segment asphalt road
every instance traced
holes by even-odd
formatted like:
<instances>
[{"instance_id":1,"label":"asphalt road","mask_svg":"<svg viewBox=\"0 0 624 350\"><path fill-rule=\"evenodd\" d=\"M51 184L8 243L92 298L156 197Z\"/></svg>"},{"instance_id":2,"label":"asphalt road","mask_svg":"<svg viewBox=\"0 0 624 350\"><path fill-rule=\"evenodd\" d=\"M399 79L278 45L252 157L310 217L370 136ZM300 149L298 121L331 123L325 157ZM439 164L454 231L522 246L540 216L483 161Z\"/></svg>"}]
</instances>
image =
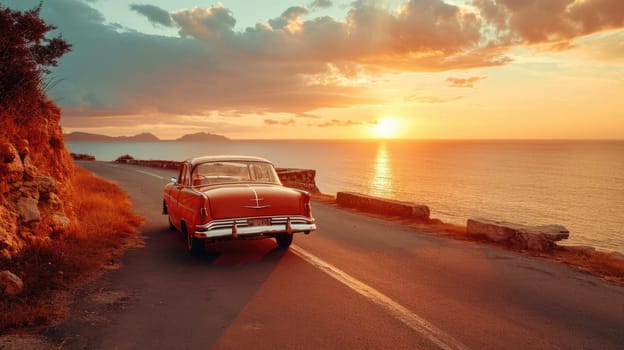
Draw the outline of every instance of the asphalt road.
<instances>
[{"instance_id":1,"label":"asphalt road","mask_svg":"<svg viewBox=\"0 0 624 350\"><path fill-rule=\"evenodd\" d=\"M102 177L116 182L130 194L137 212L147 218L144 227L145 247L128 250L121 260L121 267L108 272L83 295L83 300L72 307L72 317L49 331L49 335L62 340L62 348L115 349L508 349L624 349L624 288L565 266L482 245L432 236L398 224L338 209L330 205L314 202L313 211L319 230L308 236L296 235L293 245L288 251L276 249L275 240L226 242L209 245L207 256L196 258L187 253L183 239L168 230L167 218L161 215L162 189L173 171L97 162L79 162L82 166Z\"/></svg>"}]
</instances>

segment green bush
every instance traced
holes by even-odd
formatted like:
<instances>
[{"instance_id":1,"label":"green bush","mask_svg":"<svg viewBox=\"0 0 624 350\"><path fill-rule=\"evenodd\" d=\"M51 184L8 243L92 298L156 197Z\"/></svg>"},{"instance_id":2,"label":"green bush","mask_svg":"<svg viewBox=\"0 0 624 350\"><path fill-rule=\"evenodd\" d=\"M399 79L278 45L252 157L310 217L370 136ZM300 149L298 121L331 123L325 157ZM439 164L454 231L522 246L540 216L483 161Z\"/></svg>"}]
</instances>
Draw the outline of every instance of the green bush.
<instances>
[{"instance_id":1,"label":"green bush","mask_svg":"<svg viewBox=\"0 0 624 350\"><path fill-rule=\"evenodd\" d=\"M56 66L59 58L70 50L71 46L59 35L55 37L46 34L50 31L56 29L55 26L46 24L39 16L41 4L31 10L25 11L17 11L6 8L0 4L0 108L12 112L22 112L34 104L41 103L47 100L43 87L43 78L49 71L48 67Z\"/></svg>"}]
</instances>

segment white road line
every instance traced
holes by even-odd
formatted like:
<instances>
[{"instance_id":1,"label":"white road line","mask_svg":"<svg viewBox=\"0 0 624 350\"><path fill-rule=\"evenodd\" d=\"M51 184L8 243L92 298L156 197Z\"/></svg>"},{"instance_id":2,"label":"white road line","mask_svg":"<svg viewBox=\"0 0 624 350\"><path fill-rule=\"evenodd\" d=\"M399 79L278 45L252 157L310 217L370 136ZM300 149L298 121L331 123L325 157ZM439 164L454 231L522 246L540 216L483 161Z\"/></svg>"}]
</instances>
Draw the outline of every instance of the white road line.
<instances>
[{"instance_id":1,"label":"white road line","mask_svg":"<svg viewBox=\"0 0 624 350\"><path fill-rule=\"evenodd\" d=\"M149 172L140 170L135 170L136 172L144 174L155 177L156 178L160 179L164 179L165 178L161 176L154 173Z\"/></svg>"},{"instance_id":2,"label":"white road line","mask_svg":"<svg viewBox=\"0 0 624 350\"><path fill-rule=\"evenodd\" d=\"M419 333L442 349L468 349L467 347L429 322L372 287L358 280L336 267L315 256L298 246L292 244L290 251L335 279L376 304L383 308L393 316L415 331Z\"/></svg>"}]
</instances>

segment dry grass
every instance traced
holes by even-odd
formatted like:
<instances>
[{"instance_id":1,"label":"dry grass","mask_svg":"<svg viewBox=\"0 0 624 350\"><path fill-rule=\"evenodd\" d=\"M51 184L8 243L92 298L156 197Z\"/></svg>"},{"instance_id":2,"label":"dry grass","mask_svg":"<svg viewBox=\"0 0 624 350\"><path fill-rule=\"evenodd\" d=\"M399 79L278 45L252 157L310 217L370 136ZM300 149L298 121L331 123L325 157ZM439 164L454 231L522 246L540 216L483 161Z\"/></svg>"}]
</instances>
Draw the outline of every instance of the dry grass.
<instances>
[{"instance_id":1,"label":"dry grass","mask_svg":"<svg viewBox=\"0 0 624 350\"><path fill-rule=\"evenodd\" d=\"M555 250L552 255L555 260L601 277L606 280L619 285L624 285L624 260L616 258L609 253L598 251L590 251L580 250L574 247L568 247L562 246Z\"/></svg>"},{"instance_id":2,"label":"dry grass","mask_svg":"<svg viewBox=\"0 0 624 350\"><path fill-rule=\"evenodd\" d=\"M133 213L131 203L125 192L115 184L96 177L81 167L75 167L73 183L74 192L72 201L74 213L79 218L74 223L68 233L69 237L81 239L90 238L97 236L107 236L121 232L136 232L138 226L142 224L143 219Z\"/></svg>"},{"instance_id":3,"label":"dry grass","mask_svg":"<svg viewBox=\"0 0 624 350\"><path fill-rule=\"evenodd\" d=\"M0 301L0 332L13 328L39 326L47 323L64 312L55 302L54 292L62 291L91 276L135 240L138 228L143 222L142 218L133 213L131 202L125 193L116 185L96 177L84 169L76 167L72 179L72 186L75 190L71 198L71 203L77 219L73 221L67 233L58 239L41 241L25 248L20 255L10 260L0 260L0 270L8 269L21 277L24 281L25 291L17 297L4 296Z\"/></svg>"}]
</instances>

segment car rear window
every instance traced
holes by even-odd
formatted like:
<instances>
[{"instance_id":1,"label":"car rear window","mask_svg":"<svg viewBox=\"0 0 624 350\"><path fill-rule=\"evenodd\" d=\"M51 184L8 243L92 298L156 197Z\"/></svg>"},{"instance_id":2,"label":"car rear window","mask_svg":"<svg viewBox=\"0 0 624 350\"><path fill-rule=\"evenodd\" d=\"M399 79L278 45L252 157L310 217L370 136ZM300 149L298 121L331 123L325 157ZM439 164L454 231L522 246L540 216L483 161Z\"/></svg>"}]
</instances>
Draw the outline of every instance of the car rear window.
<instances>
[{"instance_id":1,"label":"car rear window","mask_svg":"<svg viewBox=\"0 0 624 350\"><path fill-rule=\"evenodd\" d=\"M270 163L256 162L228 161L222 161L218 162L207 162L196 165L192 173L192 181L194 186L228 183L245 182L249 182L272 183L279 184L279 180L273 167Z\"/></svg>"}]
</instances>

